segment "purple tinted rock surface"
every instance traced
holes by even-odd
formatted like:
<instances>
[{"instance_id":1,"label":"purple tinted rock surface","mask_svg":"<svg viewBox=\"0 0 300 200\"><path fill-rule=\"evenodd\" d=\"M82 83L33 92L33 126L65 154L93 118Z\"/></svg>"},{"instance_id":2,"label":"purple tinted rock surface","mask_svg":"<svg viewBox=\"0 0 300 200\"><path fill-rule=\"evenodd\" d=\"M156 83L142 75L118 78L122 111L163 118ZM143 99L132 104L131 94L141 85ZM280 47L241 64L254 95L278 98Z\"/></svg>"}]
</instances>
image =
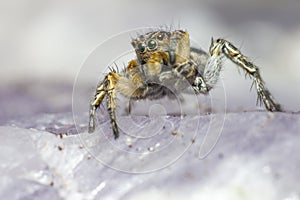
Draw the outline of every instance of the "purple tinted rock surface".
<instances>
[{"instance_id":1,"label":"purple tinted rock surface","mask_svg":"<svg viewBox=\"0 0 300 200\"><path fill-rule=\"evenodd\" d=\"M180 127L166 125L156 137L151 137L147 140L138 140L121 133L120 139L114 142L109 121L103 121L99 126L104 133L87 134L83 125L76 135L76 130L70 113L42 115L28 119L12 121L0 127L1 146L0 157L1 186L0 193L1 198L12 199L135 199L268 199L291 199L296 200L300 198L299 180L300 156L300 136L299 132L300 122L300 114L294 113L243 112L245 113L230 113L226 115L222 133L218 139L217 143L205 157L199 158L199 153L211 121L211 115L179 118L180 117L164 117L166 123L175 124L180 121ZM135 116L137 123L147 123L147 118ZM196 138L188 132L193 130L198 130ZM195 126L195 121L199 122L199 130ZM119 147L122 151L115 151L115 147ZM120 120L130 120L127 116ZM143 169L152 170L149 174ZM169 159L174 162L168 164Z\"/></svg>"}]
</instances>

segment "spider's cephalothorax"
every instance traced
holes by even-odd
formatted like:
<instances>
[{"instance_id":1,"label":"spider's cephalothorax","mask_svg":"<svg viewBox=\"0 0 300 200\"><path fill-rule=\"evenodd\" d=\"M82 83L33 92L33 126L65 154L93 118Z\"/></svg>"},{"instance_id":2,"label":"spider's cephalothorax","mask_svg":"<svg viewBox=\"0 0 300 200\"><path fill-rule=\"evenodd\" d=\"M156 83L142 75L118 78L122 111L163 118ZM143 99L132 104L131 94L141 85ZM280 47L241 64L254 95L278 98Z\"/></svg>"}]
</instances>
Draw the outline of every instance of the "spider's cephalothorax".
<instances>
[{"instance_id":1,"label":"spider's cephalothorax","mask_svg":"<svg viewBox=\"0 0 300 200\"><path fill-rule=\"evenodd\" d=\"M137 58L130 61L124 71L117 73L114 71L109 72L97 89L95 96L90 106L89 132L93 132L95 129L96 110L100 105L105 96L107 100L107 106L115 139L119 136L118 126L117 126L115 113L116 107L116 91L133 100L138 99L157 99L166 96L170 96L182 91L188 87L192 87L195 93L207 94L215 85L219 77L222 66L222 58L225 56L247 72L246 73L254 80L258 95L258 100L263 102L267 110L272 111L281 111L280 105L274 99L265 85L260 75L258 67L251 62L234 46L228 41L223 39L211 40L211 45L208 53L196 48L190 46L189 34L185 31L180 30L176 30L171 32L163 31L155 31L144 34L132 40L132 45L135 50ZM172 86L172 92L165 84Z\"/></svg>"}]
</instances>

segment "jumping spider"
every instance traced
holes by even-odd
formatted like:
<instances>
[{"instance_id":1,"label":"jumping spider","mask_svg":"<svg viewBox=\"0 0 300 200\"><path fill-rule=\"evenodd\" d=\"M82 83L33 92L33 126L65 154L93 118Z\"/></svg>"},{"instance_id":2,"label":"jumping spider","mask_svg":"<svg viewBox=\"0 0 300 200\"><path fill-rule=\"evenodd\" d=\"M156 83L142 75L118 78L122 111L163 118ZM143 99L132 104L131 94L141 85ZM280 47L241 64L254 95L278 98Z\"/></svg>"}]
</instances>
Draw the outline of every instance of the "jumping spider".
<instances>
[{"instance_id":1,"label":"jumping spider","mask_svg":"<svg viewBox=\"0 0 300 200\"><path fill-rule=\"evenodd\" d=\"M209 50L209 54L200 49L196 48L190 46L190 41L188 32L181 30L176 30L171 32L159 30L146 33L132 40L132 45L135 50L137 58L130 61L125 69L120 74L113 70L106 75L102 83L97 87L95 96L90 105L88 130L90 133L95 130L96 110L100 105L106 95L107 106L115 139L119 137L119 133L115 115L116 107L116 91L133 100L142 99L158 99L164 96L170 96L174 95L168 88L158 83L170 82L174 89L179 92L188 87L192 87L195 93L207 94L215 85L218 80L222 66L222 59L224 56L246 71L246 74L253 78L257 90L259 102L263 102L267 110L272 111L280 111L281 107L272 96L262 80L259 69L232 44L224 39L211 40L211 44ZM183 83L188 81L189 85Z\"/></svg>"}]
</instances>

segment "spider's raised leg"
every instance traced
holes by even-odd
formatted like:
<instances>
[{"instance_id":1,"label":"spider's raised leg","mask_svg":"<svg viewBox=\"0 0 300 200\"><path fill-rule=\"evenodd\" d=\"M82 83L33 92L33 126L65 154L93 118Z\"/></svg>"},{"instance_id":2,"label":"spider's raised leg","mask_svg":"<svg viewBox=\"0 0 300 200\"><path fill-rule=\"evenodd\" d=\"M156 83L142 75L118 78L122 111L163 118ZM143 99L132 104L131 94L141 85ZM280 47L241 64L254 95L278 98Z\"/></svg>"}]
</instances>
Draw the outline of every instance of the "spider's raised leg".
<instances>
[{"instance_id":1,"label":"spider's raised leg","mask_svg":"<svg viewBox=\"0 0 300 200\"><path fill-rule=\"evenodd\" d=\"M94 101L91 103L90 108L89 131L90 133L94 131L95 129L95 121L96 119L95 114L96 110L100 105L106 94L107 96L107 107L109 114L113 131L114 137L118 138L119 134L117 125L116 120L115 109L116 111L116 91L115 86L120 76L116 73L112 72L105 77L103 82L102 83L97 89Z\"/></svg>"},{"instance_id":2,"label":"spider's raised leg","mask_svg":"<svg viewBox=\"0 0 300 200\"><path fill-rule=\"evenodd\" d=\"M211 57L204 71L204 78L209 88L213 87L216 82L220 72L221 68L221 64L222 54L223 54L233 62L239 66L246 71L246 73L250 75L254 80L256 87L258 95L258 100L263 102L267 110L272 111L281 111L281 106L275 100L272 96L269 91L266 87L261 77L258 67L248 60L248 58L243 55L236 47L226 40L222 39L213 40L212 38L212 42L210 48L210 53Z\"/></svg>"}]
</instances>

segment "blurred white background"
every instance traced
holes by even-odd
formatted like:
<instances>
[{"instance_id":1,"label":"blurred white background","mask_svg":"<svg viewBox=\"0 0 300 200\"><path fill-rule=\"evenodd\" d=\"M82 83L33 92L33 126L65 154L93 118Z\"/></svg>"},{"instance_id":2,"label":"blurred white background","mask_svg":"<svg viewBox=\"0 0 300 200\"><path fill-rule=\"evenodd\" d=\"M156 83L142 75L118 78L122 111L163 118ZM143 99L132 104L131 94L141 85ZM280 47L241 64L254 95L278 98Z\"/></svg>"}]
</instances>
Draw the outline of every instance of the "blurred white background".
<instances>
[{"instance_id":1,"label":"blurred white background","mask_svg":"<svg viewBox=\"0 0 300 200\"><path fill-rule=\"evenodd\" d=\"M0 102L1 110L0 122L12 117L30 115L41 112L54 112L71 111L71 105L72 85L80 68L91 52L101 43L111 36L130 29L149 26L173 25L189 31L191 38L201 45L203 49L208 50L211 37L224 37L242 49L243 53L260 66L262 75L270 90L278 100L287 110L300 111L300 96L299 92L300 76L299 60L300 54L300 0L265 0L243 1L238 0L182 1L162 1L158 0L146 1L136 0L118 1L48 0L26 0L22 1L12 0L0 0L0 61L1 69L0 78L2 82L0 89ZM227 61L222 76L226 89L229 110L246 109L256 109L255 103L256 99L255 90L248 92L252 82L248 79L244 80L244 73L239 74L233 64ZM107 49L107 54L114 48L118 48L118 44Z\"/></svg>"}]
</instances>

